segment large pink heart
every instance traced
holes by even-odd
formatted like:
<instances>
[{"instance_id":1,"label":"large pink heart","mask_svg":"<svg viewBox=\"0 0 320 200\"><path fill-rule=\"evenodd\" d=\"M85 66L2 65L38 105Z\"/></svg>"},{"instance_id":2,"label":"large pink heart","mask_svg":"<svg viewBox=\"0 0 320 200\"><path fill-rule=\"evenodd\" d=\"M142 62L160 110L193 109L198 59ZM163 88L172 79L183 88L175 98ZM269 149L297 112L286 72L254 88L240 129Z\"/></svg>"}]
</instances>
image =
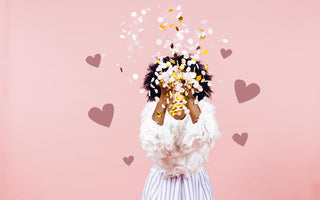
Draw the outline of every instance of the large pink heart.
<instances>
[{"instance_id":1,"label":"large pink heart","mask_svg":"<svg viewBox=\"0 0 320 200\"><path fill-rule=\"evenodd\" d=\"M231 55L232 54L232 50L231 49L227 49L227 50L223 48L219 50L221 51L220 52L222 56L224 59Z\"/></svg>"},{"instance_id":2,"label":"large pink heart","mask_svg":"<svg viewBox=\"0 0 320 200\"><path fill-rule=\"evenodd\" d=\"M260 88L256 83L252 83L246 87L246 85L245 81L238 79L240 80L236 80L234 86L235 86L235 90L238 101L240 103L247 101L257 96L260 92Z\"/></svg>"},{"instance_id":3,"label":"large pink heart","mask_svg":"<svg viewBox=\"0 0 320 200\"><path fill-rule=\"evenodd\" d=\"M87 57L86 60L87 63L95 67L99 67L101 59L101 55L99 54L95 54L95 55L94 57L90 56Z\"/></svg>"},{"instance_id":4,"label":"large pink heart","mask_svg":"<svg viewBox=\"0 0 320 200\"><path fill-rule=\"evenodd\" d=\"M105 126L110 127L110 125L112 121L114 112L114 108L113 104L105 104L103 107L102 112L99 108L95 107L91 108L88 113L89 118L95 122L101 125Z\"/></svg>"},{"instance_id":5,"label":"large pink heart","mask_svg":"<svg viewBox=\"0 0 320 200\"><path fill-rule=\"evenodd\" d=\"M132 155L128 157L123 157L124 162L129 166L132 162L133 162L134 158Z\"/></svg>"},{"instance_id":6,"label":"large pink heart","mask_svg":"<svg viewBox=\"0 0 320 200\"><path fill-rule=\"evenodd\" d=\"M241 136L237 133L232 136L233 140L238 144L244 146L248 138L248 133L245 132L241 134Z\"/></svg>"}]
</instances>

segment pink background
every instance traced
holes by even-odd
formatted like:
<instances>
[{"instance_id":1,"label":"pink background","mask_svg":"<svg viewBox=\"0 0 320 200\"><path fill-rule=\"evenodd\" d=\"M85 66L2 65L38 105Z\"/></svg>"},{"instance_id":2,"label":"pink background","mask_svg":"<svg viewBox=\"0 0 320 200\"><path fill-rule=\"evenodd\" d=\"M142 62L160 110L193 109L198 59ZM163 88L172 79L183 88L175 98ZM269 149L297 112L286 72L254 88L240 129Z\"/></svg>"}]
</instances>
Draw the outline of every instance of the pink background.
<instances>
[{"instance_id":1,"label":"pink background","mask_svg":"<svg viewBox=\"0 0 320 200\"><path fill-rule=\"evenodd\" d=\"M135 64L128 62L126 41L119 37L120 23L126 19L130 19L130 13L148 7L155 9L159 1L80 1L0 0L0 36L1 50L0 87L0 200L72 200L139 199L152 162L141 147L139 137L140 113L146 101L146 93L139 93L147 65L155 60L151 56L156 45L152 38L155 21L146 20L143 26L147 29L143 34L146 42L143 50L137 52ZM211 153L209 161L205 166L211 179L215 198L219 200L268 200L272 199L291 200L311 200L320 199L320 147L319 143L320 95L320 56L320 2L316 0L291 1L287 0L239 1L233 0L215 1L182 1L183 17L193 24L198 24L205 18L214 31L210 41L213 47L203 59L208 63L215 76L212 88L215 92L212 101L216 108L216 116L222 136ZM240 78L248 83L257 83L261 89L260 94L252 100L238 104L234 90L234 81ZM91 107L101 107L108 103L113 103L115 111L111 127L102 126L89 119L88 112ZM98 69L85 63L85 58L96 53L105 54ZM232 141L232 134L247 132L249 137L244 147ZM230 48L234 53L224 60L219 53L219 48ZM129 167L124 163L123 157L133 155L135 159ZM161 5L176 7L180 2L161 1ZM133 73L140 75L138 81L131 78ZM221 38L227 38L229 43L222 43ZM120 72L117 62L125 72Z\"/></svg>"}]
</instances>

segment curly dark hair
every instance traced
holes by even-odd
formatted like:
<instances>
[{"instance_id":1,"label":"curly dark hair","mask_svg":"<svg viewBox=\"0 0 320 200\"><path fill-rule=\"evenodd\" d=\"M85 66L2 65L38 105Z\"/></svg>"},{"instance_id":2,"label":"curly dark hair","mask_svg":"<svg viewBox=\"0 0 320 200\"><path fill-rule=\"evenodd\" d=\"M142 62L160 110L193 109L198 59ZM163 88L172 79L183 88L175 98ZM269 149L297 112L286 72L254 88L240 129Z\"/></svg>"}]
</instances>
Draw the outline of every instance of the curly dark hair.
<instances>
[{"instance_id":1,"label":"curly dark hair","mask_svg":"<svg viewBox=\"0 0 320 200\"><path fill-rule=\"evenodd\" d=\"M207 82L212 80L213 75L208 74L208 72L205 68L205 65L200 62L201 61L196 61L196 63L191 65L187 65L192 69L189 71L192 71L196 72L197 76L199 75L207 81L199 82L203 89L204 90L200 92L196 92L192 95L196 98L197 96L198 101L201 101L205 96L209 98L210 98L213 92L210 88L210 87ZM161 94L161 90L160 86L155 84L151 82L152 79L156 80L157 76L155 75L156 69L159 65L158 63L151 63L148 68L148 72L145 76L143 84L143 88L147 90L148 91L147 98L148 98L147 102L151 101L155 101L155 97L159 97L160 99ZM172 57L167 56L163 58L163 62L165 63L171 59L175 61L175 63L182 63L182 59L185 59L185 64L186 63L190 60L192 59L191 56L188 58L184 58L184 56L182 55L176 55ZM168 68L164 68L163 67L162 72L164 72L168 70ZM200 71L205 71L205 75L203 76ZM157 94L154 90L154 88L158 90ZM155 87L153 88L152 86L151 88L151 84Z\"/></svg>"}]
</instances>

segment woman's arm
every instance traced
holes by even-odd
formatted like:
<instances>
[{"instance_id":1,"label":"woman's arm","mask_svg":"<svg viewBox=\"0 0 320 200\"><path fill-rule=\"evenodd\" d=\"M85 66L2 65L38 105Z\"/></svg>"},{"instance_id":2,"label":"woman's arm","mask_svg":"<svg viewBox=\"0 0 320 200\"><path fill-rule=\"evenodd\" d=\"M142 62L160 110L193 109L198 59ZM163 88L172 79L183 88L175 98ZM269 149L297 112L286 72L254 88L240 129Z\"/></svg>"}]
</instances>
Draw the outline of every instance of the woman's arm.
<instances>
[{"instance_id":1,"label":"woman's arm","mask_svg":"<svg viewBox=\"0 0 320 200\"><path fill-rule=\"evenodd\" d=\"M190 113L189 113L193 123L196 123L198 121L200 113L201 113L201 110L198 104L195 104L195 99L193 95L192 94L191 89L190 89L188 90L187 91L187 96L188 100L187 101L187 105L186 103L188 110L189 108Z\"/></svg>"}]
</instances>

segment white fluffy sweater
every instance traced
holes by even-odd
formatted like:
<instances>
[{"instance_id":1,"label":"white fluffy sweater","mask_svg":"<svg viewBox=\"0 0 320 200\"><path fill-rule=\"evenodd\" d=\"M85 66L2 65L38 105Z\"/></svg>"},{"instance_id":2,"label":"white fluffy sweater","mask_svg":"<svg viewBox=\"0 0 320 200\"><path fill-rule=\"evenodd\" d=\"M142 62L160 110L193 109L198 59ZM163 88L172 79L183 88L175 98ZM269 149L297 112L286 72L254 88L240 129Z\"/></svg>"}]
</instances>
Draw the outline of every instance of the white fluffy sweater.
<instances>
[{"instance_id":1,"label":"white fluffy sweater","mask_svg":"<svg viewBox=\"0 0 320 200\"><path fill-rule=\"evenodd\" d=\"M185 116L183 120L176 120L167 112L164 119L164 124L160 125L151 118L157 104L156 100L152 102L147 102L141 113L140 139L142 148L147 151L147 157L151 157L158 169L159 173L164 172L165 175L170 176L181 176L190 177L191 174L196 172L206 161L207 163L210 150L214 147L215 139L220 138L221 133L219 132L217 123L214 116L215 114L215 108L206 96L198 104L201 111L197 122L193 123L189 114Z\"/></svg>"}]
</instances>

